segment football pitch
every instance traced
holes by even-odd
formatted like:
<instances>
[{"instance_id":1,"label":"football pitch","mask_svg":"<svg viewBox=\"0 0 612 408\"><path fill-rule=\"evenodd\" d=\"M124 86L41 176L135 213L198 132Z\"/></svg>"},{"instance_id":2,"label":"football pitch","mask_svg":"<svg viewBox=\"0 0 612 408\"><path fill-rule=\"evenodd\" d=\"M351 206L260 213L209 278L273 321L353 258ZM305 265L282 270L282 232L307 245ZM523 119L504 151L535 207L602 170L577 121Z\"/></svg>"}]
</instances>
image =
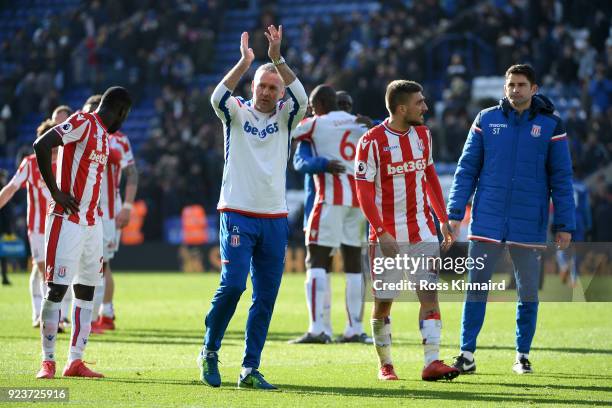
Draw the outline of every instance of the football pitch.
<instances>
[{"instance_id":1,"label":"football pitch","mask_svg":"<svg viewBox=\"0 0 612 408\"><path fill-rule=\"evenodd\" d=\"M60 334L57 348L58 374L54 381L41 381L34 378L40 363L40 343L38 331L30 327L30 309L27 274L11 274L13 286L0 288L0 314L2 322L0 357L0 387L69 387L69 403L42 403L47 406L104 407L176 407L315 406L397 406L444 407L588 406L612 404L612 303L542 303L534 345L530 356L535 374L519 376L510 371L514 358L515 305L511 303L490 303L476 358L478 370L474 375L459 377L451 382L428 383L420 380L422 349L417 317L418 304L412 303L395 304L393 312L393 359L400 381L382 382L376 379L377 368L374 347L358 344L288 345L287 341L303 333L307 327L303 275L288 274L284 277L263 356L261 370L268 381L280 387L280 392L240 390L235 388L243 350L244 328L250 300L250 287L244 294L226 334L220 356L221 388L213 389L201 384L195 360L202 343L203 317L218 282L218 274L115 273L117 331L90 337L84 360L97 362L92 368L105 374L105 379L63 379L60 374L67 357L69 334ZM457 353L461 308L461 303L442 303L443 324L441 358L449 361ZM335 335L344 328L344 276L334 273L332 310ZM372 305L366 304L366 318Z\"/></svg>"}]
</instances>

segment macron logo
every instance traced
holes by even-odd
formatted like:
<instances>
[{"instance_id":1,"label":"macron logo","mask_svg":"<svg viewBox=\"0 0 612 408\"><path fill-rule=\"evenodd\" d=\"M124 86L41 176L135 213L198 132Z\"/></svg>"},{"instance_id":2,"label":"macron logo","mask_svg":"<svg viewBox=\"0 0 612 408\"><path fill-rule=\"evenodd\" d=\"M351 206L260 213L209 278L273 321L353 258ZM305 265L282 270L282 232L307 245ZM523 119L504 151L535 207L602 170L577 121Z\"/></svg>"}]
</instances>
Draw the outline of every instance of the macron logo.
<instances>
[{"instance_id":1,"label":"macron logo","mask_svg":"<svg viewBox=\"0 0 612 408\"><path fill-rule=\"evenodd\" d=\"M398 164L387 164L387 174L391 176L404 174L416 171L421 171L425 169L426 165L426 159L418 159L416 160L408 161Z\"/></svg>"},{"instance_id":2,"label":"macron logo","mask_svg":"<svg viewBox=\"0 0 612 408\"><path fill-rule=\"evenodd\" d=\"M100 152L96 152L95 150L92 150L89 156L89 160L100 164L104 166L107 162L107 157L108 156Z\"/></svg>"}]
</instances>

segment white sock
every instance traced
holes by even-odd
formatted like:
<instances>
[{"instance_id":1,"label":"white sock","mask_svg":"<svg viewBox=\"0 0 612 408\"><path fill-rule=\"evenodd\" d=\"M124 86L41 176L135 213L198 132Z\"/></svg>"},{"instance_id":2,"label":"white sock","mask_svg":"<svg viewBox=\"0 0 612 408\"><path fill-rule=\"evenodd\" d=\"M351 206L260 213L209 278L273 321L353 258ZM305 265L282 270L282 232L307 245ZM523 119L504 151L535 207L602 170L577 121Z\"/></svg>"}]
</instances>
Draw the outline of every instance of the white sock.
<instances>
[{"instance_id":1,"label":"white sock","mask_svg":"<svg viewBox=\"0 0 612 408\"><path fill-rule=\"evenodd\" d=\"M44 299L42 303L41 314L41 324L42 354L43 361L55 361L55 347L57 336L61 304Z\"/></svg>"},{"instance_id":2,"label":"white sock","mask_svg":"<svg viewBox=\"0 0 612 408\"><path fill-rule=\"evenodd\" d=\"M70 315L72 309L72 305L73 293L72 286L69 286L69 287L62 301L61 306L61 315L60 317L62 320L69 315Z\"/></svg>"},{"instance_id":3,"label":"white sock","mask_svg":"<svg viewBox=\"0 0 612 408\"><path fill-rule=\"evenodd\" d=\"M391 322L390 317L383 319L371 319L371 324L374 343L379 360L380 366L387 364L392 364L391 355Z\"/></svg>"},{"instance_id":4,"label":"white sock","mask_svg":"<svg viewBox=\"0 0 612 408\"><path fill-rule=\"evenodd\" d=\"M72 333L70 343L69 363L75 360L82 358L91 330L91 320L93 309L93 301L86 301L81 299L75 298L73 303L72 326Z\"/></svg>"},{"instance_id":5,"label":"white sock","mask_svg":"<svg viewBox=\"0 0 612 408\"><path fill-rule=\"evenodd\" d=\"M425 366L429 365L432 362L439 359L439 354L441 331L441 320L438 318L430 318L425 320L420 320L420 330L423 340L424 356Z\"/></svg>"},{"instance_id":6,"label":"white sock","mask_svg":"<svg viewBox=\"0 0 612 408\"><path fill-rule=\"evenodd\" d=\"M516 361L519 362L523 357L527 359L528 359L529 355L528 353L523 353L517 352L516 355Z\"/></svg>"},{"instance_id":7,"label":"white sock","mask_svg":"<svg viewBox=\"0 0 612 408\"><path fill-rule=\"evenodd\" d=\"M252 372L252 368L250 367L242 367L241 372L241 377L243 378L245 377Z\"/></svg>"},{"instance_id":8,"label":"white sock","mask_svg":"<svg viewBox=\"0 0 612 408\"><path fill-rule=\"evenodd\" d=\"M36 320L40 318L41 309L41 305L43 297L43 293L41 289L41 283L42 279L38 269L37 263L33 261L32 269L29 282L32 306L32 321L36 323Z\"/></svg>"},{"instance_id":9,"label":"white sock","mask_svg":"<svg viewBox=\"0 0 612 408\"><path fill-rule=\"evenodd\" d=\"M114 312L113 303L111 302L107 303L102 303L101 312L100 312L102 316L112 318L114 317Z\"/></svg>"},{"instance_id":10,"label":"white sock","mask_svg":"<svg viewBox=\"0 0 612 408\"><path fill-rule=\"evenodd\" d=\"M472 352L468 351L464 351L462 350L460 354L467 359L471 361L475 360L474 359L474 356Z\"/></svg>"},{"instance_id":11,"label":"white sock","mask_svg":"<svg viewBox=\"0 0 612 408\"><path fill-rule=\"evenodd\" d=\"M92 322L98 320L99 312L103 301L104 293L104 285L100 285L95 287L93 302Z\"/></svg>"},{"instance_id":12,"label":"white sock","mask_svg":"<svg viewBox=\"0 0 612 408\"><path fill-rule=\"evenodd\" d=\"M354 335L359 335L364 332L362 324L363 304L363 296L362 292L363 284L361 273L345 273L346 279L346 286L345 297L347 317L347 322L344 334L347 337L351 337Z\"/></svg>"},{"instance_id":13,"label":"white sock","mask_svg":"<svg viewBox=\"0 0 612 408\"><path fill-rule=\"evenodd\" d=\"M326 273L327 285L324 300L324 311L323 309L324 317L324 321L325 333L331 337L333 336L333 331L331 323L331 304L332 296L331 277L331 273Z\"/></svg>"},{"instance_id":14,"label":"white sock","mask_svg":"<svg viewBox=\"0 0 612 408\"><path fill-rule=\"evenodd\" d=\"M305 283L307 305L309 313L309 327L308 332L315 334L319 334L325 331L324 318L324 300L327 287L327 279L325 269L321 268L312 268L307 270L307 275Z\"/></svg>"}]
</instances>

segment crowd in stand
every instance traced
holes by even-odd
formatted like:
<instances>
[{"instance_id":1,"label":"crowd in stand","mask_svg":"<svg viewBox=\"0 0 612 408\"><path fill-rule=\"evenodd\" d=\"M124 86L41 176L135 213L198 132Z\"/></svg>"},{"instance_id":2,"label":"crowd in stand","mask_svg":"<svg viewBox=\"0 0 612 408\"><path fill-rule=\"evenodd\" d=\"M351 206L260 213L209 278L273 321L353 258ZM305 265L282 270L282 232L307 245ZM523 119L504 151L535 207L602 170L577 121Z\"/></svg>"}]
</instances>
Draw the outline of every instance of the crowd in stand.
<instances>
[{"instance_id":1,"label":"crowd in stand","mask_svg":"<svg viewBox=\"0 0 612 408\"><path fill-rule=\"evenodd\" d=\"M542 0L534 1L517 0L472 2L459 0L455 1L383 1L378 11L369 14L333 15L300 25L298 40L286 41L283 54L308 90L323 82L348 91L354 98L354 111L378 119L385 118L384 90L390 79L407 78L424 83L430 110L428 122L434 136L437 162L457 162L475 112L497 101L473 99L472 80L476 74L500 75L514 62L530 62L536 69L542 92L554 101L566 123L577 175L584 178L612 162L612 40L610 29L612 8L607 1ZM143 174L139 196L151 204L144 231L151 240L162 237L162 219L179 215L182 207L194 203L203 205L209 214L214 213L223 167L223 144L221 127L208 102L213 87L193 86L192 76L212 71L215 35L221 31L223 8L217 0L193 1L97 0L64 16L48 16L35 31L20 30L14 40L3 43L1 52L20 66L10 78L3 77L0 100L12 101L8 120L5 109L0 110L0 137L10 138L11 129L30 110L47 111L62 100L62 92L75 84L100 89L111 83L126 83L136 95L152 84L161 86L148 138L137 151L139 169ZM268 1L262 11L251 40L258 61L266 60L266 40L257 29L280 20L276 3ZM593 190L594 215L609 213L612 203L606 182ZM460 35L461 42L445 61L430 46L451 35ZM301 189L302 178L290 171L287 187ZM246 97L250 95L250 77L244 78L236 92Z\"/></svg>"}]
</instances>

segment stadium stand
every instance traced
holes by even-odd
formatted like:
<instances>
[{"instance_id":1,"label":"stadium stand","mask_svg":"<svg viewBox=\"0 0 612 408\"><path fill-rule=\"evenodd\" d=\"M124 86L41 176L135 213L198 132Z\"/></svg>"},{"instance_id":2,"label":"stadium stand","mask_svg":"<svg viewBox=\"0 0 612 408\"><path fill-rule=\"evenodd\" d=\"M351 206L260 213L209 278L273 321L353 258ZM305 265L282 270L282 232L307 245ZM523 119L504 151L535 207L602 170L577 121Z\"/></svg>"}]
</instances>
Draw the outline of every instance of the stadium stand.
<instances>
[{"instance_id":1,"label":"stadium stand","mask_svg":"<svg viewBox=\"0 0 612 408\"><path fill-rule=\"evenodd\" d=\"M283 23L289 47L282 51L308 90L323 81L350 92L355 100L354 111L376 118L386 117L382 96L387 82L400 77L413 79L423 83L429 99L430 113L428 123L435 137L435 160L451 175L473 117L480 108L493 104L501 95L500 75L513 62L529 62L537 69L542 92L553 100L572 137L572 153L577 173L587 177L610 165L612 144L612 38L610 31L612 7L608 1L537 0L489 0L363 1L289 0L267 1L169 0L157 1L135 0L25 0L0 2L0 167L14 172L17 157L31 146L36 126L59 103L79 108L87 97L113 83L129 87L138 101L123 129L132 142L142 175L139 196L146 202L148 210L143 229L147 240L162 240L166 233L163 225L172 225L186 205L202 205L211 218L215 218L223 161L221 131L208 102L212 87L238 56L237 40L242 31L250 31L257 60L266 60L266 41L261 28L273 22ZM604 214L611 205L605 179L592 187L594 212ZM288 178L289 189L302 189L302 178L291 171ZM239 90L248 96L250 78L244 78ZM296 216L294 237L300 241L301 221ZM17 216L24 212L16 205Z\"/></svg>"}]
</instances>

